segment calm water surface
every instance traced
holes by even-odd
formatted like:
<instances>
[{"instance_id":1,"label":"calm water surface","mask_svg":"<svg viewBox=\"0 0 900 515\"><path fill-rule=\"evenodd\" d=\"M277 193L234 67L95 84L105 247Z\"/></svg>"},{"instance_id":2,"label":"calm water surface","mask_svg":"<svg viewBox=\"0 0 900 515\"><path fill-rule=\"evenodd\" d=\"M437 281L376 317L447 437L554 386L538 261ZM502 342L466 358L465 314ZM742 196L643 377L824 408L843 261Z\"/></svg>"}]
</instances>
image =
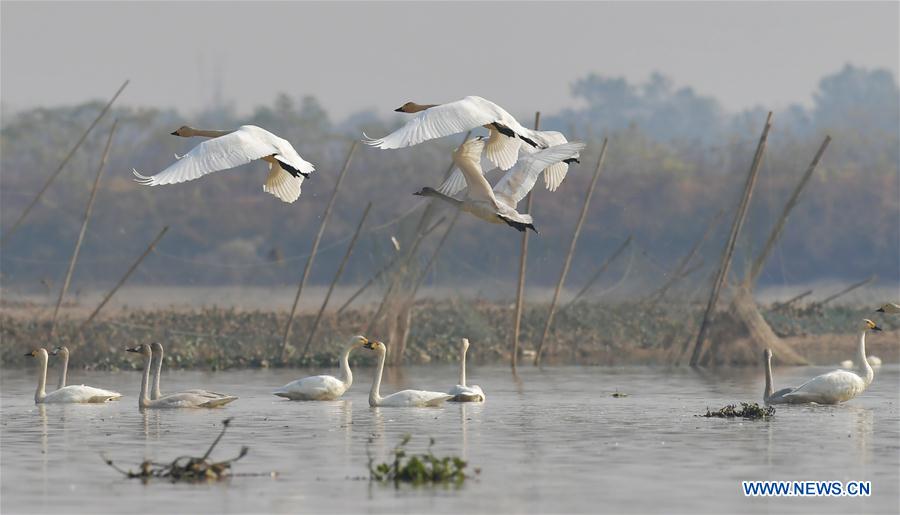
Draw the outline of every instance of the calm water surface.
<instances>
[{"instance_id":1,"label":"calm water surface","mask_svg":"<svg viewBox=\"0 0 900 515\"><path fill-rule=\"evenodd\" d=\"M485 404L450 405L437 409L370 408L366 401L372 370L356 370L354 386L341 402L289 402L270 395L271 390L310 371L274 370L207 373L178 371L164 376L163 391L203 387L240 396L239 400L220 410L137 410L139 374L70 372L70 380L121 391L125 399L103 406L35 406L32 399L35 383L32 370L7 370L2 373L0 510L4 513L37 512L70 513L420 512L493 513L510 512L711 513L727 511L763 513L806 512L893 513L900 511L900 367L882 367L870 389L861 397L841 406L779 407L774 420L750 422L700 418L693 415L737 401L759 401L762 389L761 370L740 370L717 375L659 368L524 368L516 382L506 367L469 367L470 382L483 386L488 398ZM395 488L355 479L366 474L367 452L383 461L404 433L413 433L412 450L424 450L429 436L436 438L435 452L462 455L482 473L459 488ZM235 465L235 472L278 472L278 477L236 477L218 484L188 485L123 479L99 459L103 451L121 466L132 467L145 457L166 462L181 454L202 455L226 417L234 417L233 425L212 456L223 459L235 455L242 444L251 447L247 457ZM744 498L740 480L872 480L874 490L870 498ZM386 376L383 393L406 387L443 390L457 382L454 367L414 367ZM775 386L796 385L827 367L777 369ZM630 394L624 398L610 397L614 391Z\"/></svg>"}]
</instances>

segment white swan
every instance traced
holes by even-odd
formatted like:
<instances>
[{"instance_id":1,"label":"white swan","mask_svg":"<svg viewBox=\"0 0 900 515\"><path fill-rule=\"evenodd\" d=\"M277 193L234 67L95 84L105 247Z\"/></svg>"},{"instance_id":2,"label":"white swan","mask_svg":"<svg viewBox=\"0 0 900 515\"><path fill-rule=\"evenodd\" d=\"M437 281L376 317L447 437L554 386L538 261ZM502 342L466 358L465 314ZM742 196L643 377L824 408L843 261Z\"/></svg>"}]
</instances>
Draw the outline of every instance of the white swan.
<instances>
[{"instance_id":1,"label":"white swan","mask_svg":"<svg viewBox=\"0 0 900 515\"><path fill-rule=\"evenodd\" d=\"M340 362L342 373L342 379L329 375L321 375L302 378L288 383L272 393L277 396L283 397L292 400L335 400L339 398L351 387L353 378L348 361L350 352L354 349L365 345L369 340L363 336L359 335L353 338L350 344L343 353Z\"/></svg>"},{"instance_id":2,"label":"white swan","mask_svg":"<svg viewBox=\"0 0 900 515\"><path fill-rule=\"evenodd\" d=\"M545 167L575 155L584 148L584 143L568 143L551 147L525 156L514 169L508 171L492 189L484 175L479 161L485 139L478 137L465 142L453 153L453 160L463 173L467 187L466 198L460 200L429 187L424 188L414 194L438 198L491 223L505 223L520 231L530 228L536 232L531 215L518 213L515 206L533 187L538 176Z\"/></svg>"},{"instance_id":3,"label":"white swan","mask_svg":"<svg viewBox=\"0 0 900 515\"><path fill-rule=\"evenodd\" d=\"M54 356L61 355L62 357L62 363L60 367L58 383L57 389L66 386L67 378L67 370L69 359L69 349L65 346L58 346L49 354Z\"/></svg>"},{"instance_id":4,"label":"white swan","mask_svg":"<svg viewBox=\"0 0 900 515\"><path fill-rule=\"evenodd\" d=\"M259 127L251 125L244 125L234 131L198 130L184 125L171 134L183 137L199 136L213 138L201 143L164 170L153 176L145 176L133 169L137 182L150 186L173 184L194 180L211 173L236 167L260 159L266 161L269 165L270 170L262 189L287 203L293 203L300 195L302 182L314 171L314 166L302 158L289 142Z\"/></svg>"},{"instance_id":5,"label":"white swan","mask_svg":"<svg viewBox=\"0 0 900 515\"><path fill-rule=\"evenodd\" d=\"M116 400L122 397L120 393L83 385L72 385L63 387L49 393L45 392L46 384L48 354L45 349L40 348L24 355L39 358L39 364L38 383L34 398L36 404L59 403L102 403L112 400Z\"/></svg>"},{"instance_id":6,"label":"white swan","mask_svg":"<svg viewBox=\"0 0 900 515\"><path fill-rule=\"evenodd\" d=\"M773 393L774 386L773 382L771 361L772 357L772 350L767 348L764 352L765 382L764 396L763 398L765 405L776 404L787 404L792 402L784 397L788 393L792 392L794 388L784 388Z\"/></svg>"},{"instance_id":7,"label":"white swan","mask_svg":"<svg viewBox=\"0 0 900 515\"><path fill-rule=\"evenodd\" d=\"M160 386L161 371L164 358L164 349L160 342L153 342L151 345L151 351L152 389L150 393L150 400L156 400L162 396ZM184 393L197 394L209 396L230 397L227 395L202 389L189 389L177 393Z\"/></svg>"},{"instance_id":8,"label":"white swan","mask_svg":"<svg viewBox=\"0 0 900 515\"><path fill-rule=\"evenodd\" d=\"M885 313L894 314L900 313L900 304L890 302L884 304L876 311L881 313Z\"/></svg>"},{"instance_id":9,"label":"white swan","mask_svg":"<svg viewBox=\"0 0 900 515\"><path fill-rule=\"evenodd\" d=\"M486 127L489 131L488 142L484 149L486 157L494 164L504 170L508 170L516 163L522 141L533 147L545 147L549 145L536 141L535 132L523 126L511 115L497 104L477 96L468 96L460 100L443 104L432 104L424 105L409 101L395 111L417 115L399 129L380 139L371 139L364 133L364 143L383 149L396 149L416 145L425 141L464 132L479 127Z\"/></svg>"},{"instance_id":10,"label":"white swan","mask_svg":"<svg viewBox=\"0 0 900 515\"><path fill-rule=\"evenodd\" d=\"M866 359L865 348L865 336L868 331L882 331L872 320L864 319L861 325L860 330L858 353L858 361L863 364L864 378L853 372L842 370L836 370L813 378L790 392L783 395L790 403L811 402L822 404L834 404L850 400L862 393L871 383L874 377L874 371Z\"/></svg>"},{"instance_id":11,"label":"white swan","mask_svg":"<svg viewBox=\"0 0 900 515\"><path fill-rule=\"evenodd\" d=\"M369 340L364 344L365 348L378 351L378 365L369 397L369 403L371 407L429 407L440 406L444 401L448 400L453 396L440 392L416 390L405 390L383 397L379 394L386 354L386 345L381 342Z\"/></svg>"},{"instance_id":12,"label":"white swan","mask_svg":"<svg viewBox=\"0 0 900 515\"><path fill-rule=\"evenodd\" d=\"M207 392L206 395L197 393L185 392L167 395L151 400L148 396L152 351L150 345L145 343L125 350L141 354L144 358L144 366L138 406L142 409L147 408L213 408L223 406L237 399L237 397Z\"/></svg>"},{"instance_id":13,"label":"white swan","mask_svg":"<svg viewBox=\"0 0 900 515\"><path fill-rule=\"evenodd\" d=\"M477 385L467 386L466 381L466 354L469 346L469 342L467 338L462 338L460 354L460 367L459 384L455 385L448 393L453 397L448 401L459 402L481 402L485 401L485 396L481 387Z\"/></svg>"}]
</instances>

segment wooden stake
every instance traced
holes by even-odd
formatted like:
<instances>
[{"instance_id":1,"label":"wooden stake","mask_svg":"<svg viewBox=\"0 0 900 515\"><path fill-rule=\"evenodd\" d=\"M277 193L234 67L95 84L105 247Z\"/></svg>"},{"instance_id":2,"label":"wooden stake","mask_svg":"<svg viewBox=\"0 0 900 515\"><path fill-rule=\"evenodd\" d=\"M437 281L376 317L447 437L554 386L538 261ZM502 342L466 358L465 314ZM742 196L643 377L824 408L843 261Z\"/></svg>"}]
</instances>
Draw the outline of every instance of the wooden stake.
<instances>
[{"instance_id":1,"label":"wooden stake","mask_svg":"<svg viewBox=\"0 0 900 515\"><path fill-rule=\"evenodd\" d=\"M602 275L607 269L621 254L628 247L632 240L632 235L629 235L627 239L615 250L613 254L605 260L591 278L586 282L582 288L560 311L561 312L567 309L576 303L593 285Z\"/></svg>"},{"instance_id":2,"label":"wooden stake","mask_svg":"<svg viewBox=\"0 0 900 515\"><path fill-rule=\"evenodd\" d=\"M608 138L604 138L597 165L585 196L580 216L575 228L561 274L556 287L541 339L535 354L534 365L539 366L541 362L542 354L546 340L549 334L561 292L565 282L582 228L588 212L592 195L596 184L599 178L605 158L608 142Z\"/></svg>"},{"instance_id":3,"label":"wooden stake","mask_svg":"<svg viewBox=\"0 0 900 515\"><path fill-rule=\"evenodd\" d=\"M853 284L844 289L837 293L832 295L821 301L814 303L814 307L821 307L846 294L854 290L866 285L871 282L875 280L876 276L872 275L866 279Z\"/></svg>"},{"instance_id":4,"label":"wooden stake","mask_svg":"<svg viewBox=\"0 0 900 515\"><path fill-rule=\"evenodd\" d=\"M77 150L83 143L89 134L105 115L122 92L129 83L127 79L120 87L94 120L87 128L72 148L67 154L56 170L45 182L34 198L28 205L16 221L0 238L0 247L6 242L8 238L15 232L49 187L61 172L74 155Z\"/></svg>"},{"instance_id":5,"label":"wooden stake","mask_svg":"<svg viewBox=\"0 0 900 515\"><path fill-rule=\"evenodd\" d=\"M80 329L84 329L98 314L106 304L137 268L146 256L150 254L169 228L168 226L165 226L154 239L147 248L133 264L108 294L104 298L91 314L85 322L81 325Z\"/></svg>"},{"instance_id":6,"label":"wooden stake","mask_svg":"<svg viewBox=\"0 0 900 515\"><path fill-rule=\"evenodd\" d=\"M344 177L349 169L353 156L359 141L354 141L349 150L343 167L337 179L335 186L324 213L308 259L298 288L284 332L280 355L283 362L286 358L286 354L292 326L296 311L302 292L309 277L313 263L315 259L318 247L331 214L338 193L343 181Z\"/></svg>"},{"instance_id":7,"label":"wooden stake","mask_svg":"<svg viewBox=\"0 0 900 515\"><path fill-rule=\"evenodd\" d=\"M517 374L517 360L518 356L521 324L521 319L524 303L525 274L527 267L527 257L529 234L526 229L522 235L520 254L520 262L513 326L513 336L511 362L513 374ZM526 200L525 214L532 214L533 198L532 191L529 191ZM540 111L536 111L534 125L535 130L539 130L540 122Z\"/></svg>"},{"instance_id":8,"label":"wooden stake","mask_svg":"<svg viewBox=\"0 0 900 515\"><path fill-rule=\"evenodd\" d=\"M85 234L92 211L98 188L107 161L117 124L117 120L113 122L98 168L86 208L78 237L69 264L59 297L54 310L51 323L50 336L54 337L59 310L70 284L71 279Z\"/></svg>"},{"instance_id":9,"label":"wooden stake","mask_svg":"<svg viewBox=\"0 0 900 515\"><path fill-rule=\"evenodd\" d=\"M769 254L776 244L782 233L788 217L791 211L795 206L800 194L805 187L819 163L831 140L831 136L826 136L810 164L785 205L781 214L777 222L773 228L761 252L753 263L750 271L745 280L745 286L752 288L761 272Z\"/></svg>"},{"instance_id":10,"label":"wooden stake","mask_svg":"<svg viewBox=\"0 0 900 515\"><path fill-rule=\"evenodd\" d=\"M335 287L341 276L354 248L363 226L372 206L370 201L366 207L353 236L331 283L321 306L317 314L302 351L300 354L300 360L305 356L316 333L322 316L326 308Z\"/></svg>"},{"instance_id":11,"label":"wooden stake","mask_svg":"<svg viewBox=\"0 0 900 515\"><path fill-rule=\"evenodd\" d=\"M746 182L741 200L735 215L729 238L723 251L721 263L717 273L695 342L689 366L696 367L701 357L703 346L708 330L709 322L714 312L721 290L727 279L731 261L740 231L744 222L761 165L766 146L768 135L772 125L772 112L769 112L753 160Z\"/></svg>"}]
</instances>

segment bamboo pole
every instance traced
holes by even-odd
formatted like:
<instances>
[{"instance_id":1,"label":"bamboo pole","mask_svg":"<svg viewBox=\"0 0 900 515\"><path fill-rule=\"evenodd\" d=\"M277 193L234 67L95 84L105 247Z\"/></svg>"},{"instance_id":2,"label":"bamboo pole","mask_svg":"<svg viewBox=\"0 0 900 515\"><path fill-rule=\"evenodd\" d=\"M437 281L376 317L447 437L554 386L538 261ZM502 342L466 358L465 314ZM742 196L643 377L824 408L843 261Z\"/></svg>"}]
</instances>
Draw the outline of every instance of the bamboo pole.
<instances>
[{"instance_id":1,"label":"bamboo pole","mask_svg":"<svg viewBox=\"0 0 900 515\"><path fill-rule=\"evenodd\" d=\"M874 280L876 276L872 275L866 279L853 284L844 289L839 292L828 297L819 302L814 303L814 307L821 307L842 296L854 290L866 285Z\"/></svg>"},{"instance_id":2,"label":"bamboo pole","mask_svg":"<svg viewBox=\"0 0 900 515\"><path fill-rule=\"evenodd\" d=\"M823 142L819 148L785 206L777 222L773 228L762 250L759 255L753 263L750 271L745 281L746 285L751 288L756 282L769 255L782 233L788 217L798 200L800 194L807 184L818 165L823 155L831 140L831 136L826 136Z\"/></svg>"},{"instance_id":3,"label":"bamboo pole","mask_svg":"<svg viewBox=\"0 0 900 515\"><path fill-rule=\"evenodd\" d=\"M436 260L441 250L458 220L462 212L458 210L455 214L432 254L418 278L411 292L408 302L412 303L415 299L417 292L423 283L426 276Z\"/></svg>"},{"instance_id":4,"label":"bamboo pole","mask_svg":"<svg viewBox=\"0 0 900 515\"><path fill-rule=\"evenodd\" d=\"M767 116L766 120L753 160L745 185L740 203L736 212L730 234L722 255L721 263L712 287L708 303L701 322L690 360L690 366L696 367L701 357L704 343L709 327L709 322L715 309L721 290L727 279L730 266L737 240L745 219L761 165L766 146L768 135L772 125L772 112L770 111Z\"/></svg>"},{"instance_id":5,"label":"bamboo pole","mask_svg":"<svg viewBox=\"0 0 900 515\"><path fill-rule=\"evenodd\" d=\"M545 343L550 331L558 302L576 248L577 242L588 212L593 192L600 175L606 154L608 142L608 138L604 138L596 168L586 193L580 216L576 225L564 263L562 271L556 287L541 339L536 352L533 364L536 366L540 365L543 351Z\"/></svg>"},{"instance_id":6,"label":"bamboo pole","mask_svg":"<svg viewBox=\"0 0 900 515\"><path fill-rule=\"evenodd\" d=\"M517 373L517 363L521 326L521 319L524 303L525 274L527 267L527 257L529 234L527 230L523 231L520 250L520 263L517 287L515 307L513 327L513 337L511 359L511 367L514 375ZM526 200L526 205L525 214L531 214L533 203L533 192L529 191ZM535 114L534 129L539 130L541 113L538 110Z\"/></svg>"},{"instance_id":7,"label":"bamboo pole","mask_svg":"<svg viewBox=\"0 0 900 515\"><path fill-rule=\"evenodd\" d=\"M372 206L370 201L366 207L357 227L332 281L327 291L326 295L314 321L312 328L310 329L308 337L300 356L300 360L305 356L316 333L321 319L336 285L339 280L350 257L369 213Z\"/></svg>"},{"instance_id":8,"label":"bamboo pole","mask_svg":"<svg viewBox=\"0 0 900 515\"><path fill-rule=\"evenodd\" d=\"M140 256L131 266L124 275L112 289L103 299L87 319L81 326L80 329L84 329L99 313L106 304L137 268L146 256L150 254L169 228L168 226L165 226L154 239L146 249Z\"/></svg>"},{"instance_id":9,"label":"bamboo pole","mask_svg":"<svg viewBox=\"0 0 900 515\"><path fill-rule=\"evenodd\" d=\"M320 242L334 206L336 198L345 176L350 167L354 153L358 145L358 141L354 141L349 150L342 169L337 179L335 186L324 213L301 279L297 292L295 296L289 317L285 327L280 354L282 362L285 360L291 330L296 311L302 292L309 277L311 270Z\"/></svg>"},{"instance_id":10,"label":"bamboo pole","mask_svg":"<svg viewBox=\"0 0 900 515\"><path fill-rule=\"evenodd\" d=\"M725 209L720 209L716 215L709 221L702 235L694 244L688 253L679 263L669 278L663 286L650 296L650 301L647 310L651 310L665 295L670 288L679 280L689 274L686 270L687 265L693 260L700 248L721 220L725 213ZM690 272L694 272L693 268Z\"/></svg>"},{"instance_id":11,"label":"bamboo pole","mask_svg":"<svg viewBox=\"0 0 900 515\"><path fill-rule=\"evenodd\" d=\"M593 285L602 275L607 269L621 254L629 245L632 241L632 235L629 235L627 239L605 260L594 274L585 284L579 292L564 306L559 310L561 312L569 308L577 302Z\"/></svg>"},{"instance_id":12,"label":"bamboo pole","mask_svg":"<svg viewBox=\"0 0 900 515\"><path fill-rule=\"evenodd\" d=\"M15 232L52 183L62 171L78 149L86 139L89 134L105 115L130 81L126 80L120 87L85 131L66 155L63 160L55 171L45 182L41 188L19 217L8 230L5 231L0 239L0 247L6 242L8 238Z\"/></svg>"},{"instance_id":13,"label":"bamboo pole","mask_svg":"<svg viewBox=\"0 0 900 515\"><path fill-rule=\"evenodd\" d=\"M80 230L68 267L58 300L56 304L51 322L50 335L51 337L55 336L56 325L60 307L67 292L85 234L89 220L91 216L97 192L108 157L117 125L117 119L113 123L102 155L84 214Z\"/></svg>"},{"instance_id":14,"label":"bamboo pole","mask_svg":"<svg viewBox=\"0 0 900 515\"><path fill-rule=\"evenodd\" d=\"M789 307L793 304L806 297L812 294L814 290L809 289L783 302L774 302L771 308L774 311L783 310Z\"/></svg>"}]
</instances>

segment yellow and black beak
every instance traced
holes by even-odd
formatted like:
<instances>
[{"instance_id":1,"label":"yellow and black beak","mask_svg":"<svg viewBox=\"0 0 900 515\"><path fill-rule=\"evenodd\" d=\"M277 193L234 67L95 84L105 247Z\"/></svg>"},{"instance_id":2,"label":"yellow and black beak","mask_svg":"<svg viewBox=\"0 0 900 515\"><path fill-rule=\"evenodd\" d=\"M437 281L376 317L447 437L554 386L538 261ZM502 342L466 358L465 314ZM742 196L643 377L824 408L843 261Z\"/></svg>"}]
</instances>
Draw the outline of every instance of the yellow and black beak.
<instances>
[{"instance_id":1,"label":"yellow and black beak","mask_svg":"<svg viewBox=\"0 0 900 515\"><path fill-rule=\"evenodd\" d=\"M362 346L365 348L372 350L375 348L375 344L376 342L370 340L366 340L366 343Z\"/></svg>"},{"instance_id":2,"label":"yellow and black beak","mask_svg":"<svg viewBox=\"0 0 900 515\"><path fill-rule=\"evenodd\" d=\"M873 324L872 330L875 331L883 331L882 328L875 324Z\"/></svg>"},{"instance_id":3,"label":"yellow and black beak","mask_svg":"<svg viewBox=\"0 0 900 515\"><path fill-rule=\"evenodd\" d=\"M133 352L138 353L136 352L141 352L141 348L140 346L137 346L133 347L124 349L128 352Z\"/></svg>"},{"instance_id":4,"label":"yellow and black beak","mask_svg":"<svg viewBox=\"0 0 900 515\"><path fill-rule=\"evenodd\" d=\"M25 353L24 356L29 357L34 357L36 352L32 351L31 352Z\"/></svg>"}]
</instances>

